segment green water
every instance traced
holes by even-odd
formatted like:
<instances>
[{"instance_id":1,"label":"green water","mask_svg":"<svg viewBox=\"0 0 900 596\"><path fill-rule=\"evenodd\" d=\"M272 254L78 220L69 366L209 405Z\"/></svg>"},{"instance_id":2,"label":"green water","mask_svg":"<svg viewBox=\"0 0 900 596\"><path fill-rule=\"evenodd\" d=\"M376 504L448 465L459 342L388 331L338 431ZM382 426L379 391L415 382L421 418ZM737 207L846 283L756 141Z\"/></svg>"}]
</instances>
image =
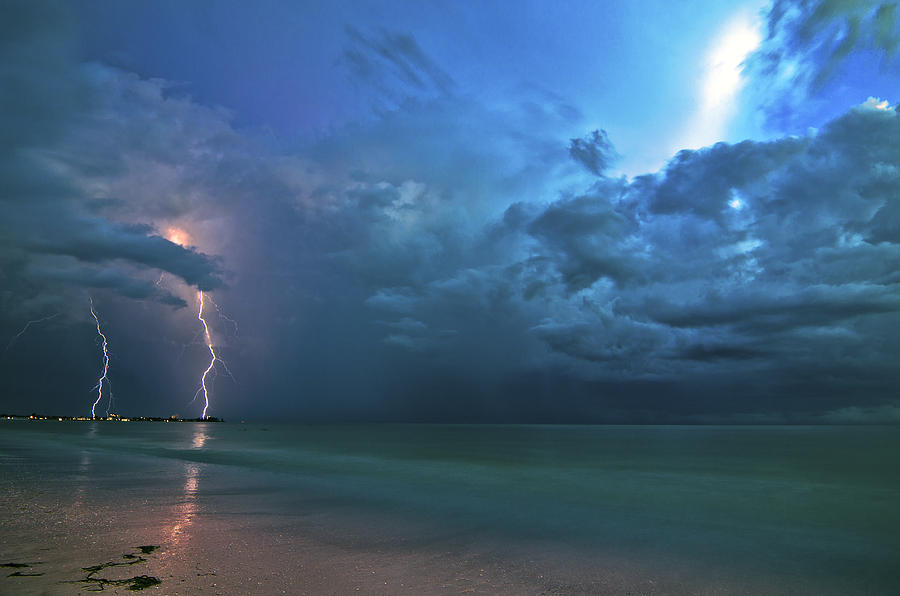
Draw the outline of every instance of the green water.
<instances>
[{"instance_id":1,"label":"green water","mask_svg":"<svg viewBox=\"0 0 900 596\"><path fill-rule=\"evenodd\" d=\"M61 453L88 452L145 463L157 460L192 462L204 467L204 476L237 479L252 471L255 490L267 484L278 497L266 506L289 511L318 505L427 523L498 541L541 541L590 552L606 550L696 562L746 575L765 574L813 578L824 584L847 587L848 593L893 593L900 584L900 427L805 427L429 425L368 425L332 426L204 424L5 422L0 423L0 457L62 462L55 473L63 480L69 467ZM96 483L115 486L116 474L97 472Z\"/></svg>"}]
</instances>

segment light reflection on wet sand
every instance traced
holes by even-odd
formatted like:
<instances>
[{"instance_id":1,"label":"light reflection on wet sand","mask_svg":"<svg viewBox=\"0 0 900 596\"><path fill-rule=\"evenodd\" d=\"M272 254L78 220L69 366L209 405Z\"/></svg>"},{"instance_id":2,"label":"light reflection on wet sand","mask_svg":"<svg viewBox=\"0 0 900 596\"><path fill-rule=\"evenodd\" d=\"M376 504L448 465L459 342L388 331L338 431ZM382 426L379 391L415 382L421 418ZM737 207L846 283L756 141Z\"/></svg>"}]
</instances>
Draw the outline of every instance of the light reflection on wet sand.
<instances>
[{"instance_id":1,"label":"light reflection on wet sand","mask_svg":"<svg viewBox=\"0 0 900 596\"><path fill-rule=\"evenodd\" d=\"M294 473L272 473L268 463L294 459L345 472L356 462L337 449L305 460L306 435L318 431L317 443L327 444L324 431L304 428L303 443L283 448L266 433L254 443L243 429L205 424L67 427L49 442L45 425L5 426L0 440L0 561L35 562L39 577L0 577L0 593L70 594L85 566L123 560L140 545L160 545L135 565L106 568L99 577L115 578L145 575L160 578L165 593L375 593L418 594L474 591L484 593L651 593L850 594L863 573L851 570L820 579L806 572L817 551L792 561L786 571L767 560L764 572L751 560L734 565L705 560L688 550L657 550L617 542L609 548L584 539L584 531L570 531L562 514L596 496L598 504L614 504L627 513L624 498L658 502L660 509L688 502L698 517L699 503L724 507L722 497L734 494L736 486L793 486L784 475L748 474L746 478L730 473L719 483L709 470L699 481L694 465L721 461L693 457L655 459L655 450L646 454L632 444L650 434L676 434L692 449L701 438L705 444L718 429L616 429L614 454L645 457L629 464L635 472L599 469L617 483L600 486L591 478L566 476L566 468L550 471L544 460L524 459L526 471L584 491L584 501L571 498L551 507L545 499L582 495L524 483L518 466L461 462L457 447L438 442L439 454L470 474L425 484L439 464L410 459L404 452L379 454L386 467L376 475L360 471L350 488L390 486L373 495L392 495L401 489L436 496L433 508L407 498L420 509L375 507L365 496L350 501L338 475L332 484L320 483L298 463ZM429 513L445 506L486 506L524 486L532 492L508 497L511 508L520 505L548 517L527 522L559 523L563 534L507 535L503 521L486 522L483 514L464 508L450 520ZM877 478L859 486L836 482L830 467L821 472L837 495L820 500L783 494L781 503L820 503L824 510L856 514L853 508L833 509L841 491L861 496L892 494L894 484ZM624 521L621 537L639 539L658 537L693 546L675 521L665 523L658 532L636 516L631 525L646 533L633 536ZM573 440L572 433L595 433L608 442L608 429L513 429L507 432L561 434L575 442L561 453L583 463L595 454L576 452L590 442ZM792 432L791 439L819 449L822 442L809 439L810 431L752 430L763 439L746 438L749 430L737 429L725 438L755 445L775 432ZM486 480L485 471L519 481L514 487L496 482L497 497L460 485L457 478ZM686 462L687 472L643 473L652 463ZM864 571L883 572L880 558L870 563L860 555L846 560ZM725 520L748 543L747 520L732 516ZM886 580L874 575L866 593L889 593ZM356 437L367 430L354 427L351 437L334 443L360 449ZM896 539L868 530L886 545L885 562ZM696 501L679 497L677 482L684 482ZM836 551L867 546L864 535ZM647 503L637 503L633 514L653 514ZM773 552L809 552L779 543ZM889 528L897 515L877 509ZM578 523L599 525L599 519L580 515ZM793 534L777 533L799 541L805 536L787 524ZM450 429L455 433L481 434L481 429ZM851 520L830 530L837 537L842 527L854 527ZM724 502L738 514L743 501ZM684 529L700 532L704 527L684 522ZM724 556L738 547L724 540ZM755 506L745 517L765 517ZM643 492L629 490L629 477ZM841 430L861 443L864 436ZM368 431L383 438L382 429ZM572 534L581 541L564 542Z\"/></svg>"},{"instance_id":2,"label":"light reflection on wet sand","mask_svg":"<svg viewBox=\"0 0 900 596\"><path fill-rule=\"evenodd\" d=\"M91 480L92 457L88 450L82 449L79 455L79 461L75 478L75 486L73 496L73 508L76 512L82 509L85 499L85 494Z\"/></svg>"},{"instance_id":3,"label":"light reflection on wet sand","mask_svg":"<svg viewBox=\"0 0 900 596\"><path fill-rule=\"evenodd\" d=\"M163 528L163 535L167 544L163 556L178 557L191 538L191 529L198 509L197 498L199 487L200 465L194 462L186 461L184 465L184 481L182 491L171 510L170 515L172 521ZM191 440L191 448L195 450L202 450L208 438L204 428L198 425L194 430Z\"/></svg>"},{"instance_id":4,"label":"light reflection on wet sand","mask_svg":"<svg viewBox=\"0 0 900 596\"><path fill-rule=\"evenodd\" d=\"M74 477L75 485L73 496L73 512L76 513L82 511L89 492L93 487L95 481L92 477L93 473L93 458L91 452L87 449L80 449L78 463L76 469L76 473ZM94 440L97 435L98 431L96 422L91 422L86 435L89 439Z\"/></svg>"}]
</instances>

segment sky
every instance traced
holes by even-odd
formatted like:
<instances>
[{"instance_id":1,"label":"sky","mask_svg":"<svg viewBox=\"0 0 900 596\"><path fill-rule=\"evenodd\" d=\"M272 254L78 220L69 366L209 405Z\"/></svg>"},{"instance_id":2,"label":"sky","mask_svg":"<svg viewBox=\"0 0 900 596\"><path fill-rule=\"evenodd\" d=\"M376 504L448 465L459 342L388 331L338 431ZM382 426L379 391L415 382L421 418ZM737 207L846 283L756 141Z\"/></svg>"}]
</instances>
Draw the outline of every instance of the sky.
<instances>
[{"instance_id":1,"label":"sky","mask_svg":"<svg viewBox=\"0 0 900 596\"><path fill-rule=\"evenodd\" d=\"M287 1L44 2L8 0L0 4L0 271L0 412L87 415L98 396L97 414L197 417L205 406L199 379L212 360L199 314L200 293L215 355L208 379L209 415L235 420L587 423L900 423L900 15L896 4L880 0L539 2ZM109 344L108 378L97 395L104 362L98 323Z\"/></svg>"}]
</instances>

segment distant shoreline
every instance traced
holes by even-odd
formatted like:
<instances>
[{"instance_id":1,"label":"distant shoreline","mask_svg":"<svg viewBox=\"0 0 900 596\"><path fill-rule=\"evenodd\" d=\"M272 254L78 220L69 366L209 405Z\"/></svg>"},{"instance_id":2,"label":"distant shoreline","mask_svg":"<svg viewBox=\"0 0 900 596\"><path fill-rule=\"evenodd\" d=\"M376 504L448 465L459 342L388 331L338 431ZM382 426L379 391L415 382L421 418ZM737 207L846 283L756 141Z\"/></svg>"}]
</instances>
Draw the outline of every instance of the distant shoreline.
<instances>
[{"instance_id":1,"label":"distant shoreline","mask_svg":"<svg viewBox=\"0 0 900 596\"><path fill-rule=\"evenodd\" d=\"M181 418L176 416L172 416L167 418L159 417L125 417L114 414L101 417L73 416L66 416L46 415L33 413L29 415L0 414L0 420L57 420L59 421L118 422L224 422L225 421L216 417L196 418Z\"/></svg>"}]
</instances>

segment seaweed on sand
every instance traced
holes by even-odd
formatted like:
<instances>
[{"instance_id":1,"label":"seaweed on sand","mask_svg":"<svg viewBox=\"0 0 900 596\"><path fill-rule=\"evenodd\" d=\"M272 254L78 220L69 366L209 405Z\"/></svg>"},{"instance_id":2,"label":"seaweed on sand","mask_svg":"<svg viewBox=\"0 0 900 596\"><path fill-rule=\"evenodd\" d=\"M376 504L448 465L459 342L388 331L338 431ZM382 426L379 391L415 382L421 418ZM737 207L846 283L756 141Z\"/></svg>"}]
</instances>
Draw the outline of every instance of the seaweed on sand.
<instances>
[{"instance_id":1,"label":"seaweed on sand","mask_svg":"<svg viewBox=\"0 0 900 596\"><path fill-rule=\"evenodd\" d=\"M0 564L0 567L15 569L27 569L43 563L41 562L22 563L10 562ZM7 575L7 577L35 577L45 575L40 572L35 572L15 571Z\"/></svg>"},{"instance_id":2,"label":"seaweed on sand","mask_svg":"<svg viewBox=\"0 0 900 596\"><path fill-rule=\"evenodd\" d=\"M112 567L133 565L145 562L148 560L136 553L126 553L121 556L125 560L117 562L112 561L82 568L87 573L85 578L66 583L84 583L95 584L101 592L106 585L123 587L131 591L138 591L161 584L161 580L155 577L146 575L140 575L124 579L109 579L95 576L101 571L107 568ZM141 554L149 554L160 547L152 545L144 545L136 547Z\"/></svg>"},{"instance_id":3,"label":"seaweed on sand","mask_svg":"<svg viewBox=\"0 0 900 596\"><path fill-rule=\"evenodd\" d=\"M92 583L97 584L102 591L104 586L108 585L115 586L121 586L132 591L138 591L161 584L161 580L153 576L141 575L125 579L113 580L102 578L88 578L77 580L77 583Z\"/></svg>"},{"instance_id":4,"label":"seaweed on sand","mask_svg":"<svg viewBox=\"0 0 900 596\"><path fill-rule=\"evenodd\" d=\"M149 554L158 549L159 549L159 546L155 545L145 545L136 547L140 550L142 554Z\"/></svg>"}]
</instances>

